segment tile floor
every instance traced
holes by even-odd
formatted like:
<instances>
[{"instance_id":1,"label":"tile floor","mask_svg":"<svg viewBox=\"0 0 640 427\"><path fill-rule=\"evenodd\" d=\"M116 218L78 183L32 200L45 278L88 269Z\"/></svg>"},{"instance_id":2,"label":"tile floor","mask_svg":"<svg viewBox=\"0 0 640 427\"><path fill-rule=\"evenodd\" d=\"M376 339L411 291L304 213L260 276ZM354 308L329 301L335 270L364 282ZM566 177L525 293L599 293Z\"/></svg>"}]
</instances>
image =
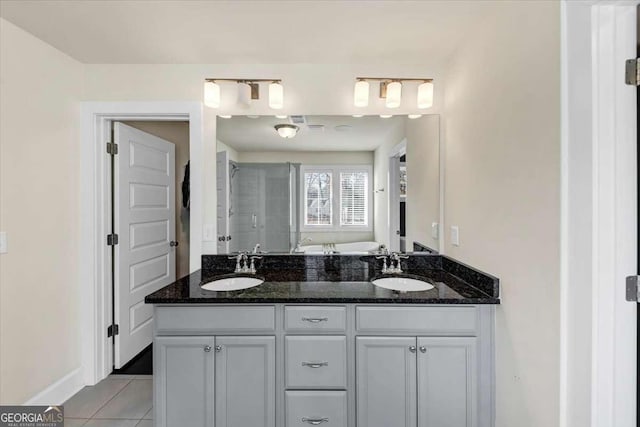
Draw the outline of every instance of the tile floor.
<instances>
[{"instance_id":1,"label":"tile floor","mask_svg":"<svg viewBox=\"0 0 640 427\"><path fill-rule=\"evenodd\" d=\"M152 414L152 375L112 375L94 386L89 386L84 388L64 403L65 421L65 427L75 427L79 426L92 427L153 427Z\"/></svg>"}]
</instances>

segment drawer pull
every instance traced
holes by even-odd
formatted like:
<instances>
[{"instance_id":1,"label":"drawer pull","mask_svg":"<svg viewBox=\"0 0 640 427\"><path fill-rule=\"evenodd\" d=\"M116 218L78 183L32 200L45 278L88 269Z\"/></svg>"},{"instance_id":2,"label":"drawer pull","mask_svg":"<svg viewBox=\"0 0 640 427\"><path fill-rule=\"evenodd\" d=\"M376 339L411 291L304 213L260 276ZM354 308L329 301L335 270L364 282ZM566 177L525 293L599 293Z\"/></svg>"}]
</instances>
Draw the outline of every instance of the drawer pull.
<instances>
[{"instance_id":1,"label":"drawer pull","mask_svg":"<svg viewBox=\"0 0 640 427\"><path fill-rule=\"evenodd\" d=\"M302 362L302 366L306 366L312 368L319 368L324 366L328 366L330 364L326 361L322 362Z\"/></svg>"},{"instance_id":2,"label":"drawer pull","mask_svg":"<svg viewBox=\"0 0 640 427\"><path fill-rule=\"evenodd\" d=\"M312 425L319 425L326 422L329 422L329 419L325 417L321 418L311 418L305 417L301 419L303 420L302 421Z\"/></svg>"},{"instance_id":3,"label":"drawer pull","mask_svg":"<svg viewBox=\"0 0 640 427\"><path fill-rule=\"evenodd\" d=\"M302 317L302 320L305 321L312 323L318 323L329 320L328 317Z\"/></svg>"}]
</instances>

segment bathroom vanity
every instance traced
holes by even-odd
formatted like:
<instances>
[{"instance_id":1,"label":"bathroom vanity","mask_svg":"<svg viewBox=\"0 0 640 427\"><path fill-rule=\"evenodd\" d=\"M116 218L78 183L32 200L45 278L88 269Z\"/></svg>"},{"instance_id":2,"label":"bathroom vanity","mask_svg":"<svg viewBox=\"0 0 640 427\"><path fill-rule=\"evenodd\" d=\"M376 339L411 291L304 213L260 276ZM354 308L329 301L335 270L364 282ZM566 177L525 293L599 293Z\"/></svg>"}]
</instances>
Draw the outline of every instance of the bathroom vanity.
<instances>
[{"instance_id":1,"label":"bathroom vanity","mask_svg":"<svg viewBox=\"0 0 640 427\"><path fill-rule=\"evenodd\" d=\"M256 275L265 282L249 289L226 292L204 291L200 285L219 278L244 276L234 273L235 263L226 256L203 256L203 269L147 297L146 302L154 305L154 421L156 427L200 426L329 427L491 427L494 417L494 306L499 303L498 279L441 255L413 255L402 261L403 274L383 274L381 262L373 256L266 256L258 262ZM434 285L427 291L400 292L373 285L370 281L383 277L410 277Z\"/></svg>"}]
</instances>

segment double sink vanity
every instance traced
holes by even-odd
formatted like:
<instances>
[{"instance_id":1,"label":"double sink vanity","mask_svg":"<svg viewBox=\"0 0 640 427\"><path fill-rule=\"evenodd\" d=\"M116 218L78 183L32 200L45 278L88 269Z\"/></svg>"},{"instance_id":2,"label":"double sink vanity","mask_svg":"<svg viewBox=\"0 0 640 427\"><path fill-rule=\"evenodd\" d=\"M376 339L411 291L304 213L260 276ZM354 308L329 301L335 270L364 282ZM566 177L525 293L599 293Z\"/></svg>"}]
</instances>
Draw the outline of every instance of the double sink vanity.
<instances>
[{"instance_id":1,"label":"double sink vanity","mask_svg":"<svg viewBox=\"0 0 640 427\"><path fill-rule=\"evenodd\" d=\"M391 260L369 255L264 255L251 260L220 255L203 255L202 269L146 297L146 302L154 305L154 418L156 427L191 426L238 427L242 426L289 427L327 426L336 427L492 427L494 416L494 308L500 302L498 279L442 255L416 254Z\"/></svg>"}]
</instances>

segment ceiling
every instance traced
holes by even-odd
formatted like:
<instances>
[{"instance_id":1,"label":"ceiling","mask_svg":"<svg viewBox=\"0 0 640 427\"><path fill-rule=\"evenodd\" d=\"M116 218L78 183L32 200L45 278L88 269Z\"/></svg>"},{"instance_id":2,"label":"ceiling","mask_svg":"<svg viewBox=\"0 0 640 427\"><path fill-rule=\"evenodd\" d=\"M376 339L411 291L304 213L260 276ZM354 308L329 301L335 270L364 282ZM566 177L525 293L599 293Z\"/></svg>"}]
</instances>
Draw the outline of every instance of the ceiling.
<instances>
[{"instance_id":1,"label":"ceiling","mask_svg":"<svg viewBox=\"0 0 640 427\"><path fill-rule=\"evenodd\" d=\"M422 63L425 58L436 58L445 61L501 2L495 1L365 1L358 0L326 1L236 1L90 0L0 0L0 16L20 27L83 63L136 64L289 64L293 63L334 64Z\"/></svg>"},{"instance_id":2,"label":"ceiling","mask_svg":"<svg viewBox=\"0 0 640 427\"><path fill-rule=\"evenodd\" d=\"M271 151L372 151L385 142L404 124L405 116L400 116L384 119L377 116L367 116L359 118L348 116L303 116L306 124L301 124L297 135L291 139L286 139L279 136L273 127L277 124L290 123L290 119L279 119L273 116L261 116L254 118L243 116L235 116L229 119L218 118L217 131L217 138L224 143L238 151L243 152L256 151L260 152ZM324 125L323 129L313 129L308 125Z\"/></svg>"}]
</instances>

